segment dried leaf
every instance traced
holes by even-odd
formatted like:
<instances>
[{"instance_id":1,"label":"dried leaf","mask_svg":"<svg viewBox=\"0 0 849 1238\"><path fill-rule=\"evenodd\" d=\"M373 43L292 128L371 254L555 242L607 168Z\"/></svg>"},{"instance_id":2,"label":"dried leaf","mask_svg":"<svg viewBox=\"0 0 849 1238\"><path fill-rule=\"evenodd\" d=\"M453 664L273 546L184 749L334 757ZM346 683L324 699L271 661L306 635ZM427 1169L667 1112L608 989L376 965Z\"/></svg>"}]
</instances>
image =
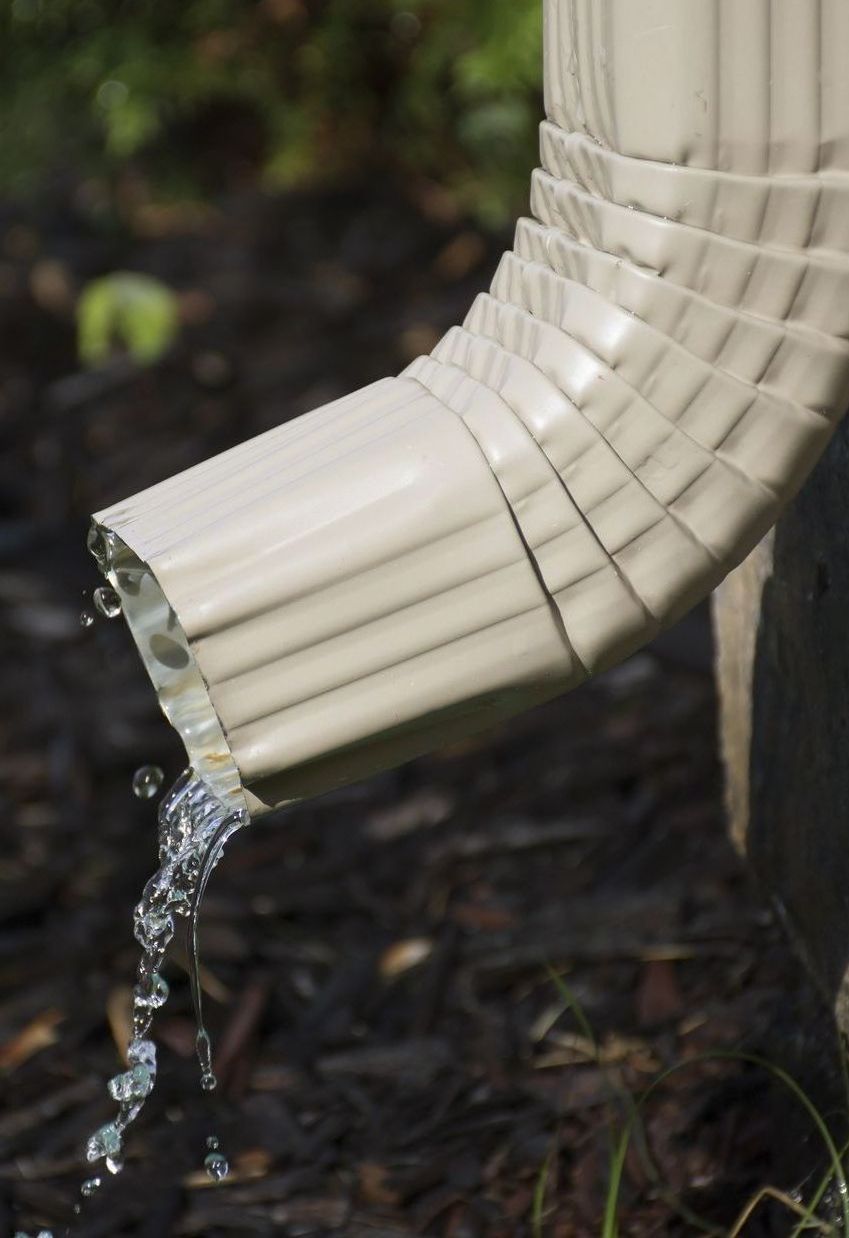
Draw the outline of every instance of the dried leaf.
<instances>
[{"instance_id":1,"label":"dried leaf","mask_svg":"<svg viewBox=\"0 0 849 1238\"><path fill-rule=\"evenodd\" d=\"M114 1043L123 1060L126 1061L127 1048L132 1035L132 989L128 986L119 986L112 989L107 997L106 1010L107 1018Z\"/></svg>"},{"instance_id":2,"label":"dried leaf","mask_svg":"<svg viewBox=\"0 0 849 1238\"><path fill-rule=\"evenodd\" d=\"M13 1071L36 1053L57 1041L56 1027L63 1021L65 1014L56 1008L49 1008L35 1017L14 1037L0 1046L0 1070Z\"/></svg>"},{"instance_id":3,"label":"dried leaf","mask_svg":"<svg viewBox=\"0 0 849 1238\"><path fill-rule=\"evenodd\" d=\"M395 943L386 950L380 958L379 971L382 977L387 980L392 980L423 963L431 954L433 950L433 942L426 938L412 938Z\"/></svg>"}]
</instances>

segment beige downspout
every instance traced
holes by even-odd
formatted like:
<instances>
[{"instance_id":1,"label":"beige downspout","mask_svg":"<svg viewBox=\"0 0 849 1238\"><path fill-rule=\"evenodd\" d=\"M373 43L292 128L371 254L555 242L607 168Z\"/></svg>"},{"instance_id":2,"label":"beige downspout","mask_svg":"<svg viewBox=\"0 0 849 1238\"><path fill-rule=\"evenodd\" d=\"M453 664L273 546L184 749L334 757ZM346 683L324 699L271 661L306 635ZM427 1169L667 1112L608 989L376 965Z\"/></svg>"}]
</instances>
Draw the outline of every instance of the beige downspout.
<instances>
[{"instance_id":1,"label":"beige downspout","mask_svg":"<svg viewBox=\"0 0 849 1238\"><path fill-rule=\"evenodd\" d=\"M707 594L745 556L805 478L845 408L849 388L849 3L835 0L545 0L546 121L542 127L542 167L533 176L530 208L487 293L476 300L464 323L405 371L258 437L96 515L114 536L111 572L150 676L194 763L235 794L241 779L252 813L365 776L550 698L629 654Z\"/></svg>"}]
</instances>

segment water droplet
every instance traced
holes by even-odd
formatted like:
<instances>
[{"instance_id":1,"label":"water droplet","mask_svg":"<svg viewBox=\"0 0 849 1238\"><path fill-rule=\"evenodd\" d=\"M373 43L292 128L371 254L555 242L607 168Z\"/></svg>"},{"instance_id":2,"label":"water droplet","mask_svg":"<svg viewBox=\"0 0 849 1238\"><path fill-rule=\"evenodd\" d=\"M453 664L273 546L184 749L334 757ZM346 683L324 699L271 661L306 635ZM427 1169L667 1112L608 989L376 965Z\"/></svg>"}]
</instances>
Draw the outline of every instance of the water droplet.
<instances>
[{"instance_id":1,"label":"water droplet","mask_svg":"<svg viewBox=\"0 0 849 1238\"><path fill-rule=\"evenodd\" d=\"M139 918L134 927L134 934L136 939L148 955L162 954L174 935L174 921L172 915L151 912Z\"/></svg>"},{"instance_id":2,"label":"water droplet","mask_svg":"<svg viewBox=\"0 0 849 1238\"><path fill-rule=\"evenodd\" d=\"M86 546L95 559L102 571L107 572L112 565L114 555L115 537L113 532L93 523L89 529L86 540Z\"/></svg>"},{"instance_id":3,"label":"water droplet","mask_svg":"<svg viewBox=\"0 0 849 1238\"><path fill-rule=\"evenodd\" d=\"M220 1151L212 1151L206 1157L204 1163L207 1175L212 1181L219 1182L223 1180L229 1173L229 1164L225 1156Z\"/></svg>"},{"instance_id":4,"label":"water droplet","mask_svg":"<svg viewBox=\"0 0 849 1238\"><path fill-rule=\"evenodd\" d=\"M98 1130L89 1138L86 1149L86 1157L90 1162L105 1157L113 1157L120 1154L122 1143L121 1133L115 1123L107 1123Z\"/></svg>"},{"instance_id":5,"label":"water droplet","mask_svg":"<svg viewBox=\"0 0 849 1238\"><path fill-rule=\"evenodd\" d=\"M156 1073L156 1044L148 1039L136 1038L130 1041L127 1052L128 1063L132 1066L141 1065L147 1068L152 1075Z\"/></svg>"},{"instance_id":6,"label":"water droplet","mask_svg":"<svg viewBox=\"0 0 849 1238\"><path fill-rule=\"evenodd\" d=\"M206 1142L206 1146L209 1151L214 1151L219 1149L219 1139L213 1135L207 1138Z\"/></svg>"},{"instance_id":7,"label":"water droplet","mask_svg":"<svg viewBox=\"0 0 849 1238\"><path fill-rule=\"evenodd\" d=\"M106 1168L111 1175L117 1175L124 1169L124 1162L122 1156L107 1156L105 1162Z\"/></svg>"},{"instance_id":8,"label":"water droplet","mask_svg":"<svg viewBox=\"0 0 849 1238\"><path fill-rule=\"evenodd\" d=\"M164 776L162 769L155 765L145 765L136 770L133 776L132 785L133 792L139 799L149 799L154 797L161 787Z\"/></svg>"},{"instance_id":9,"label":"water droplet","mask_svg":"<svg viewBox=\"0 0 849 1238\"><path fill-rule=\"evenodd\" d=\"M112 1078L107 1085L109 1093L114 1100L121 1102L146 1099L153 1087L153 1076L150 1069L143 1064L134 1065L131 1069Z\"/></svg>"},{"instance_id":10,"label":"water droplet","mask_svg":"<svg viewBox=\"0 0 849 1238\"><path fill-rule=\"evenodd\" d=\"M134 991L135 999L139 1005L153 1009L157 1009L166 1003L169 993L169 986L162 976L157 972L153 972L144 985L136 985Z\"/></svg>"},{"instance_id":11,"label":"water droplet","mask_svg":"<svg viewBox=\"0 0 849 1238\"><path fill-rule=\"evenodd\" d=\"M205 1027L200 1026L196 1035L196 1051L202 1070L209 1070L211 1067L211 1042Z\"/></svg>"},{"instance_id":12,"label":"water droplet","mask_svg":"<svg viewBox=\"0 0 849 1238\"><path fill-rule=\"evenodd\" d=\"M88 628L92 626L95 620L95 616L91 611L84 609L80 615L80 625L84 628Z\"/></svg>"},{"instance_id":13,"label":"water droplet","mask_svg":"<svg viewBox=\"0 0 849 1238\"><path fill-rule=\"evenodd\" d=\"M99 1177L94 1177L84 1181L80 1189L80 1193L86 1198L92 1197L100 1187L103 1180Z\"/></svg>"},{"instance_id":14,"label":"water droplet","mask_svg":"<svg viewBox=\"0 0 849 1238\"><path fill-rule=\"evenodd\" d=\"M122 606L120 595L110 586L100 586L94 590L93 599L95 607L105 618L110 619L116 618L121 614Z\"/></svg>"},{"instance_id":15,"label":"water droplet","mask_svg":"<svg viewBox=\"0 0 849 1238\"><path fill-rule=\"evenodd\" d=\"M196 1051L201 1071L200 1087L203 1091L213 1091L217 1085L217 1081L212 1069L212 1048L210 1038L205 1028L201 1024L196 1037Z\"/></svg>"}]
</instances>

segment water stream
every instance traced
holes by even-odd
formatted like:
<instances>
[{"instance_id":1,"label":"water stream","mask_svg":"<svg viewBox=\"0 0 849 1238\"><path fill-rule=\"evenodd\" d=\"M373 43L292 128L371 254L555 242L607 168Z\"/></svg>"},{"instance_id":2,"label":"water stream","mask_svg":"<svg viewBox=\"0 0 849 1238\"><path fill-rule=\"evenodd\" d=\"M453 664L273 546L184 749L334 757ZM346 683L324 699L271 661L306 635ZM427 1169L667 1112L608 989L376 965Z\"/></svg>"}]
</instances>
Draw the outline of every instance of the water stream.
<instances>
[{"instance_id":1,"label":"water stream","mask_svg":"<svg viewBox=\"0 0 849 1238\"><path fill-rule=\"evenodd\" d=\"M107 1090L118 1106L116 1116L89 1136L85 1157L93 1166L102 1162L109 1173L118 1173L123 1165L123 1142L128 1127L137 1118L156 1081L157 1064L156 1043L149 1037L155 1013L168 1000L169 988L160 971L167 950L181 919L185 924L190 966L189 974L197 1027L196 1049L200 1068L200 1085L206 1092L216 1088L210 1039L204 1023L199 975L198 922L200 905L211 874L220 859L227 841L248 820L246 812L225 807L193 769L185 770L161 801L158 818L159 868L147 883L134 912L134 935L141 948L133 995L132 1036L126 1051L126 1069L108 1081ZM220 1182L229 1169L216 1137L212 1136L205 1164L210 1178ZM143 799L156 792L156 767L145 767L136 774L133 788ZM82 1195L94 1195L102 1180L94 1176L83 1184Z\"/></svg>"},{"instance_id":2,"label":"water stream","mask_svg":"<svg viewBox=\"0 0 849 1238\"><path fill-rule=\"evenodd\" d=\"M159 868L148 881L134 912L134 935L141 948L132 1003L132 1034L126 1052L126 1068L108 1081L106 1090L117 1105L116 1115L90 1135L84 1152L93 1169L101 1165L112 1175L122 1170L125 1133L141 1112L156 1083L157 1051L151 1032L155 1013L168 1001L169 988L159 969L180 920L185 924L190 982L197 1029L196 1045L202 1090L211 1091L217 1084L212 1068L212 1045L204 1021L199 971L198 926L200 906L206 886L229 838L249 820L246 811L227 809L192 768L184 771L161 801L158 813ZM228 1175L229 1165L215 1135L208 1137L204 1165L209 1179L218 1183ZM140 798L152 798L161 783L161 770L149 765L136 772L133 789ZM80 1186L82 1199L94 1197L104 1181L97 1171ZM50 1230L40 1230L35 1238L54 1238ZM29 1238L21 1230L14 1238Z\"/></svg>"},{"instance_id":3,"label":"water stream","mask_svg":"<svg viewBox=\"0 0 849 1238\"><path fill-rule=\"evenodd\" d=\"M154 1089L157 1072L157 1048L151 1034L155 1014L168 1000L169 987L161 972L167 950L181 921L185 930L192 1001L196 1023L196 1048L202 1089L208 1093L216 1087L210 1037L205 1026L199 972L198 928L200 907L209 880L229 838L249 820L247 810L225 805L196 771L188 767L161 800L158 811L158 869L148 881L133 914L134 935L141 949L132 1001L131 1037L125 1053L125 1068L110 1079L105 1087L117 1107L114 1117L90 1134L84 1152L92 1174L81 1184L80 1195L83 1202L95 1196L105 1181L100 1167L113 1176L122 1170L125 1135ZM116 590L104 585L93 592L93 609L84 609L79 622L89 629L96 619L93 611L110 620L121 614L121 600ZM161 790L163 775L158 766L146 765L135 771L132 792L142 800L152 800ZM229 1172L229 1164L216 1135L207 1137L204 1167L211 1182L221 1182ZM33 1238L55 1238L52 1230L40 1229ZM16 1231L14 1238L30 1238L22 1231ZM84 1205L78 1202L74 1211L79 1213Z\"/></svg>"}]
</instances>

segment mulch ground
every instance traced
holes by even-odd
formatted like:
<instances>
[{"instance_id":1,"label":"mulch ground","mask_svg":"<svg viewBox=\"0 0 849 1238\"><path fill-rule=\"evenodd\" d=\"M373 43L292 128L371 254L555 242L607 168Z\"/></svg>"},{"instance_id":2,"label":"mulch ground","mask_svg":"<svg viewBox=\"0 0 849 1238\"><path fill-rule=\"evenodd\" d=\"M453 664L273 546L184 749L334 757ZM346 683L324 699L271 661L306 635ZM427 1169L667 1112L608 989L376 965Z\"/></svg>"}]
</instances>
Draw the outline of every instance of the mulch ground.
<instances>
[{"instance_id":1,"label":"mulch ground","mask_svg":"<svg viewBox=\"0 0 849 1238\"><path fill-rule=\"evenodd\" d=\"M611 1130L627 1123L630 1104L667 1068L680 1066L646 1099L622 1176L619 1235L670 1235L727 1231L757 1189L769 1185L810 1194L822 1153L799 1103L758 1064L701 1055L740 1048L793 1071L827 1112L832 1104L828 1024L778 926L725 837L705 615L615 672L487 736L253 825L234 841L207 895L202 951L221 1093L211 1103L197 1088L189 994L178 951L168 970L173 996L160 1021L161 1080L129 1142L126 1171L106 1186L72 1231L83 1236L343 1235L347 1238L577 1238L600 1234L611 1165ZM69 1224L80 1181L84 1137L113 1110L102 1085L115 1070L135 959L129 913L154 862L154 809L130 795L132 770L151 760L176 777L181 759L121 623L79 627L83 593L98 582L83 548L88 512L398 366L430 346L485 281L498 245L459 223L437 222L392 196L354 193L310 198L239 197L195 218L127 206L133 227L106 226L85 194L35 214L0 209L0 1232ZM81 283L113 268L146 269L179 290L185 330L170 358L142 374L121 361L96 373L78 370L71 305ZM747 1235L788 1235L794 1222L784 1203L763 1201L744 1228ZM213 1128L231 1159L231 1177L214 1189L198 1171Z\"/></svg>"}]
</instances>

